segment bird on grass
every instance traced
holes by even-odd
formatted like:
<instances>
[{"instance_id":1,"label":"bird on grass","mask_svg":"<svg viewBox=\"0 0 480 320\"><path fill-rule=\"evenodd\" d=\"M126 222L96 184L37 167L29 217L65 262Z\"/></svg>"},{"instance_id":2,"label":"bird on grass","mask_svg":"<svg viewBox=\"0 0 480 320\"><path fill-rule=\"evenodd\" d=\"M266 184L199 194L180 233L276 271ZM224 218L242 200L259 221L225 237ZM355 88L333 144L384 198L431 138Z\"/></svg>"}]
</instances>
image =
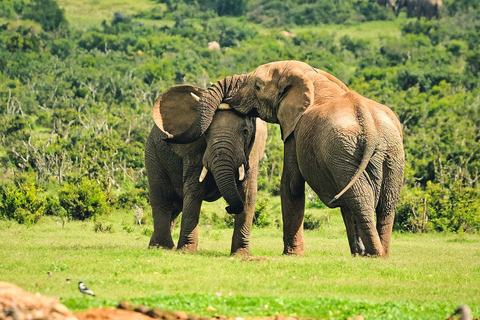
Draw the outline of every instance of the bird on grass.
<instances>
[{"instance_id":1,"label":"bird on grass","mask_svg":"<svg viewBox=\"0 0 480 320\"><path fill-rule=\"evenodd\" d=\"M78 286L79 289L81 293L88 295L90 295L95 296L94 292L89 289L84 285L82 281L79 281Z\"/></svg>"}]
</instances>

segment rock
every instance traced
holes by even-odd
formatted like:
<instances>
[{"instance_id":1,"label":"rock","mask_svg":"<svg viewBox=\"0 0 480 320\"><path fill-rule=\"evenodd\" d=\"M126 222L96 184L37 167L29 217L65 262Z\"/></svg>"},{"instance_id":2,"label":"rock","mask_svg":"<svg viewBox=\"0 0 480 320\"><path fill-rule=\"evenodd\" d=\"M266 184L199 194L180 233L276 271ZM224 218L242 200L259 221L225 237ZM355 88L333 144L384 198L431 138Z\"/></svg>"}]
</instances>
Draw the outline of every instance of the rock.
<instances>
[{"instance_id":1,"label":"rock","mask_svg":"<svg viewBox=\"0 0 480 320\"><path fill-rule=\"evenodd\" d=\"M177 319L181 320L185 320L189 317L188 316L185 312L181 311L177 312L175 312Z\"/></svg>"},{"instance_id":2,"label":"rock","mask_svg":"<svg viewBox=\"0 0 480 320\"><path fill-rule=\"evenodd\" d=\"M25 319L48 320L76 320L73 314L63 305L59 303L58 299L45 297L38 294L32 294L25 291L19 287L9 283L4 282L0 282L0 319L6 319L7 317L11 317L16 320Z\"/></svg>"},{"instance_id":3,"label":"rock","mask_svg":"<svg viewBox=\"0 0 480 320\"><path fill-rule=\"evenodd\" d=\"M215 51L220 51L221 49L220 45L217 41L213 41L208 43L208 50Z\"/></svg>"},{"instance_id":4,"label":"rock","mask_svg":"<svg viewBox=\"0 0 480 320\"><path fill-rule=\"evenodd\" d=\"M117 307L117 309L121 309L126 310L133 311L134 309L131 303L127 301L121 301Z\"/></svg>"},{"instance_id":5,"label":"rock","mask_svg":"<svg viewBox=\"0 0 480 320\"><path fill-rule=\"evenodd\" d=\"M146 314L149 310L149 308L144 305L140 305L138 306L133 310L136 312L143 313L141 314Z\"/></svg>"},{"instance_id":6,"label":"rock","mask_svg":"<svg viewBox=\"0 0 480 320\"><path fill-rule=\"evenodd\" d=\"M296 37L296 34L292 33L289 32L284 30L285 31L281 31L281 34L285 37L289 38L293 38Z\"/></svg>"},{"instance_id":7,"label":"rock","mask_svg":"<svg viewBox=\"0 0 480 320\"><path fill-rule=\"evenodd\" d=\"M164 311L162 309L158 308L153 308L149 310L146 313L144 313L152 318L158 319L162 319L163 317Z\"/></svg>"}]
</instances>

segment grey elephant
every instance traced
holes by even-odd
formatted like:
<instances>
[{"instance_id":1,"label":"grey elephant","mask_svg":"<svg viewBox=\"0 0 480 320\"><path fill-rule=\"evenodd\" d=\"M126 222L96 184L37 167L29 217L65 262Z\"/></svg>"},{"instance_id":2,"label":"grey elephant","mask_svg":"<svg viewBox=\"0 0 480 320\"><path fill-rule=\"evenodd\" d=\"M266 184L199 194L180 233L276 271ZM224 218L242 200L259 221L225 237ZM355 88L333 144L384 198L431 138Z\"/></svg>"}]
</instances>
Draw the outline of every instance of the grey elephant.
<instances>
[{"instance_id":1,"label":"grey elephant","mask_svg":"<svg viewBox=\"0 0 480 320\"><path fill-rule=\"evenodd\" d=\"M174 86L162 94L154 104L153 115L156 124L152 129L146 143L145 160L148 179L150 200L154 222L154 231L149 244L152 247L174 248L171 232L178 215L183 212L180 234L177 249L196 252L198 241L198 224L202 201L214 201L223 196L228 204L227 211L235 216L235 221L231 249L231 254L250 254L249 241L257 193L257 180L258 164L263 154L267 134L266 123L255 117L243 116L231 111L221 110L215 113L208 130L188 144L177 144L164 141L164 132L175 133L185 130L195 118L199 104L195 98L202 95L204 90L190 85Z\"/></svg>"},{"instance_id":2,"label":"grey elephant","mask_svg":"<svg viewBox=\"0 0 480 320\"><path fill-rule=\"evenodd\" d=\"M388 0L386 4L387 6L392 7L396 16L398 16L402 8L405 7L407 8L407 18L411 18L415 16L417 5L418 0Z\"/></svg>"},{"instance_id":3,"label":"grey elephant","mask_svg":"<svg viewBox=\"0 0 480 320\"><path fill-rule=\"evenodd\" d=\"M443 9L443 4L442 0L417 0L417 18L419 19L423 16L425 17L427 21L434 17L438 19L441 17L441 13Z\"/></svg>"},{"instance_id":4,"label":"grey elephant","mask_svg":"<svg viewBox=\"0 0 480 320\"><path fill-rule=\"evenodd\" d=\"M283 225L284 254L304 254L303 224L305 200L305 181L309 184L324 203L331 207L340 207L346 228L351 254L388 257L395 211L403 181L404 163L405 165L401 126L395 114L387 107L366 98L348 89L346 85L331 75L302 62L294 61L282 61L265 64L247 74L226 77L209 88L202 96L196 119L188 129L179 134L170 136L169 140L184 143L196 139L207 130L220 103L227 103L240 113L257 116L268 122L280 124L284 146L284 164L281 183L281 194Z\"/></svg>"}]
</instances>

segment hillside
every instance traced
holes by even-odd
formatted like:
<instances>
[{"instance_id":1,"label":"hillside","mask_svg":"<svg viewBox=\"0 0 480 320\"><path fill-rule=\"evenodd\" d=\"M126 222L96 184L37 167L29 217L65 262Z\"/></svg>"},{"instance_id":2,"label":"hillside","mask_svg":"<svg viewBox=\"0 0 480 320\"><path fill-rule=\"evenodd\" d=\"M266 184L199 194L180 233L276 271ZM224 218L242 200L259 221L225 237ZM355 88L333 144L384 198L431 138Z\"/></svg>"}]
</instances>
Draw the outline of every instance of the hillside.
<instances>
[{"instance_id":1,"label":"hillside","mask_svg":"<svg viewBox=\"0 0 480 320\"><path fill-rule=\"evenodd\" d=\"M478 175L480 162L479 65L480 24L478 4L468 1L446 2L445 14L441 21L407 19L404 12L397 19L389 9L367 0L344 1L335 5L325 1L301 2L241 1L229 4L221 1L98 1L90 0L81 4L70 0L61 0L58 5L52 0L30 1L17 0L1 4L0 81L2 143L0 161L4 179L2 217L30 223L45 214L71 216L65 197L78 193L79 183L88 189L95 184L100 195L91 204L100 212L136 204L146 207L146 179L143 160L144 143L152 125L150 110L156 96L172 85L190 83L205 87L208 83L229 75L247 72L264 63L277 60L300 60L332 73L358 92L391 107L403 124L407 164L404 193L397 214L396 229L418 231L420 223L415 212L425 211L429 218L428 226L421 226L422 230L476 231L480 229ZM269 143L262 163L259 187L265 197L278 194L282 160L282 147L277 126L270 125ZM207 43L218 41L221 51L207 50ZM309 197L313 204L322 206L316 197ZM21 197L35 197L34 204Z\"/></svg>"}]
</instances>

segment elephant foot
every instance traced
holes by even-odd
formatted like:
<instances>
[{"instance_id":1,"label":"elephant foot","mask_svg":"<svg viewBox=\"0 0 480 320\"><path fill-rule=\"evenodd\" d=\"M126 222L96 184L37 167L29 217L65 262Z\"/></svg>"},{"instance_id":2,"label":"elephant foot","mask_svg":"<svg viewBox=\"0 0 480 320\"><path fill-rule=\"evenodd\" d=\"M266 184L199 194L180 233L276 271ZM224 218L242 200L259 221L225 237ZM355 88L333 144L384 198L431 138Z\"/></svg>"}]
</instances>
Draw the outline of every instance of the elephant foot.
<instances>
[{"instance_id":1,"label":"elephant foot","mask_svg":"<svg viewBox=\"0 0 480 320\"><path fill-rule=\"evenodd\" d=\"M197 244L195 243L189 243L191 244L186 244L180 245L178 246L177 251L179 251L187 253L196 253L197 249Z\"/></svg>"},{"instance_id":2,"label":"elephant foot","mask_svg":"<svg viewBox=\"0 0 480 320\"><path fill-rule=\"evenodd\" d=\"M251 256L251 254L249 248L239 248L235 250L232 249L231 254L233 256Z\"/></svg>"},{"instance_id":3,"label":"elephant foot","mask_svg":"<svg viewBox=\"0 0 480 320\"><path fill-rule=\"evenodd\" d=\"M175 248L173 241L163 240L159 240L151 239L148 247L149 249L152 248L157 248L166 249L170 250Z\"/></svg>"},{"instance_id":4,"label":"elephant foot","mask_svg":"<svg viewBox=\"0 0 480 320\"><path fill-rule=\"evenodd\" d=\"M303 245L301 248L297 247L286 247L283 252L283 255L304 255Z\"/></svg>"}]
</instances>

